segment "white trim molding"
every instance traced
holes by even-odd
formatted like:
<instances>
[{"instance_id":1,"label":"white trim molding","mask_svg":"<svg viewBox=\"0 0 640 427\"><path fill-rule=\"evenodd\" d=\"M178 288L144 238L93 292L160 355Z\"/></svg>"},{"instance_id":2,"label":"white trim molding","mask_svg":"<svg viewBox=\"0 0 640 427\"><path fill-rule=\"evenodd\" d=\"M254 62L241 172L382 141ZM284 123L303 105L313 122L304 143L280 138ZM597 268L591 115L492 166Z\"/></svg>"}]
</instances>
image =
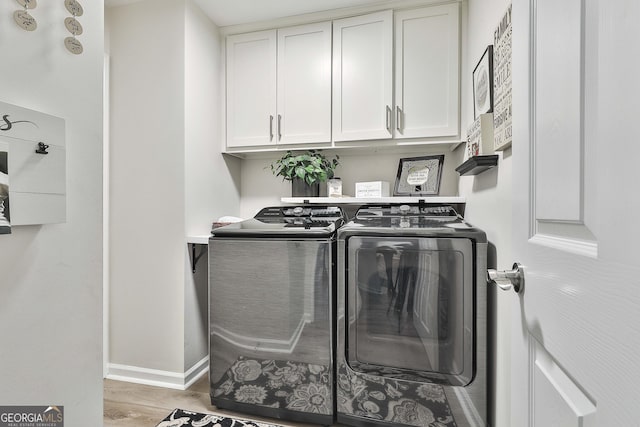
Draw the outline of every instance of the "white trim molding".
<instances>
[{"instance_id":1,"label":"white trim molding","mask_svg":"<svg viewBox=\"0 0 640 427\"><path fill-rule=\"evenodd\" d=\"M555 236L540 234L538 234L529 239L529 243L535 244L552 248L579 255L597 259L598 255L598 245L594 242Z\"/></svg>"},{"instance_id":2,"label":"white trim molding","mask_svg":"<svg viewBox=\"0 0 640 427\"><path fill-rule=\"evenodd\" d=\"M107 379L148 385L180 390L185 390L198 380L208 372L208 367L209 357L207 356L199 361L187 371L183 373L151 369L133 366L109 363L108 368Z\"/></svg>"}]
</instances>

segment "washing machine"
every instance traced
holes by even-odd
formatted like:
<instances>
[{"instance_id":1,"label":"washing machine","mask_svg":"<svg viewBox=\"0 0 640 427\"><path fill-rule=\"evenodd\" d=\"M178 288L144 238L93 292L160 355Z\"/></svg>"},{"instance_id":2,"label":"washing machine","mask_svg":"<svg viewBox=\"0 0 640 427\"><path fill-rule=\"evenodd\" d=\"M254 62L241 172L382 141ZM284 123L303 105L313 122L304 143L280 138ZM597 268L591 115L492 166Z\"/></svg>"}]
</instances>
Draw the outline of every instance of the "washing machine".
<instances>
[{"instance_id":1,"label":"washing machine","mask_svg":"<svg viewBox=\"0 0 640 427\"><path fill-rule=\"evenodd\" d=\"M486 274L487 242L485 232L468 224L451 206L416 204L367 206L359 208L354 219L338 230L336 382L337 423L356 426L373 425L459 427L490 425L488 407L490 403L487 376L487 297Z\"/></svg>"},{"instance_id":2,"label":"washing machine","mask_svg":"<svg viewBox=\"0 0 640 427\"><path fill-rule=\"evenodd\" d=\"M209 242L209 287L210 377L211 403L219 408L281 419L331 425L335 420L334 365L334 317L337 249L336 232L347 220L342 208L334 206L305 205L264 208L252 219L214 229Z\"/></svg>"}]
</instances>

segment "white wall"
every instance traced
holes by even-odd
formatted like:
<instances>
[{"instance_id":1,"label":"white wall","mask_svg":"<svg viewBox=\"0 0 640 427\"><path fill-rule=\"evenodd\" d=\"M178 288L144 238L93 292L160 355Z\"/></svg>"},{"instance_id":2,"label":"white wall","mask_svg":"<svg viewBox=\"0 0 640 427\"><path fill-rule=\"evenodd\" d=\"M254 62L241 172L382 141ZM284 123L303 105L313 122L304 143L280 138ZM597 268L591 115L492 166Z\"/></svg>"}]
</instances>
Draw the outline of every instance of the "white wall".
<instances>
[{"instance_id":1,"label":"white wall","mask_svg":"<svg viewBox=\"0 0 640 427\"><path fill-rule=\"evenodd\" d=\"M82 22L85 31L79 38L84 47L84 54L77 56L67 52L62 41L69 35L62 23L68 14L62 2L41 1L31 14L37 19L38 29L32 33L22 30L13 21L12 14L20 8L16 2L0 2L0 48L2 55L0 66L0 100L61 117L66 120L67 190L67 223L55 225L13 227L13 235L0 236L0 402L4 405L65 405L65 426L78 427L102 425L102 139L103 0L85 1Z\"/></svg>"},{"instance_id":2,"label":"white wall","mask_svg":"<svg viewBox=\"0 0 640 427\"><path fill-rule=\"evenodd\" d=\"M454 168L459 165L456 153L451 153L447 143L441 146L427 147L417 150L397 149L365 149L337 151L340 158L340 164L336 170L336 175L342 179L343 195L355 195L355 182L388 181L390 186L390 194L392 195L400 158L439 154L445 155L440 191L440 196L454 196L458 195L457 180L457 173ZM289 181L283 182L281 177L275 177L268 166L284 153L277 154L273 154L242 160L241 196L242 194L240 214L244 218L252 217L258 210L266 206L281 204L280 197L291 197L291 185ZM332 158L336 151L322 151L327 157ZM321 189L321 196L327 190L323 183Z\"/></svg>"},{"instance_id":3,"label":"white wall","mask_svg":"<svg viewBox=\"0 0 640 427\"><path fill-rule=\"evenodd\" d=\"M213 221L224 215L237 215L239 208L239 189L231 174L239 175L239 159L226 159L220 154L223 112L221 108L224 97L220 81L223 75L221 56L222 40L217 28L192 0L186 0L184 56L185 60L185 100L184 107L185 135L185 157L184 161L185 183L185 235L209 235ZM185 321L184 330L185 348L184 371L188 370L208 355L208 288L207 257L206 253L198 260L196 274L192 273L191 268L185 269L185 301L184 305ZM207 249L205 245L197 248L197 256ZM192 261L187 253L187 263Z\"/></svg>"},{"instance_id":4,"label":"white wall","mask_svg":"<svg viewBox=\"0 0 640 427\"><path fill-rule=\"evenodd\" d=\"M121 375L123 365L130 381L144 379L146 369L158 370L159 381L184 374L208 355L207 312L207 257L200 258L197 274L192 274L190 253L185 236L209 234L212 222L220 216L239 212L239 196L234 175L239 173L238 159L227 160L220 154L221 120L221 38L217 29L191 0L147 0L109 9L107 15L110 32L111 82L111 210L111 261L110 362Z\"/></svg>"},{"instance_id":5,"label":"white wall","mask_svg":"<svg viewBox=\"0 0 640 427\"><path fill-rule=\"evenodd\" d=\"M490 261L494 261L499 269L510 269L514 261L511 254L511 148L501 153L498 166L474 177L459 177L459 195L466 197L466 220L486 231L489 242L495 246L494 257L490 249ZM510 4L510 0L468 0L466 27L466 50L463 54L462 81L462 100L464 129L473 122L473 103L471 83L472 72L487 46L493 43L494 30ZM508 427L510 416L510 322L509 295L505 292L494 291L496 302L497 317L496 390L496 412L495 427ZM460 148L456 152L461 163L464 149Z\"/></svg>"},{"instance_id":6,"label":"white wall","mask_svg":"<svg viewBox=\"0 0 640 427\"><path fill-rule=\"evenodd\" d=\"M185 112L185 197L186 235L206 235L210 233L212 222L222 216L232 214L236 215L239 209L239 184L233 180L233 176L239 174L239 158L226 158L221 155L222 121L224 117L223 103L224 93L221 81L224 77L222 54L222 39L217 28L192 0L187 0L186 5L185 44Z\"/></svg>"},{"instance_id":7,"label":"white wall","mask_svg":"<svg viewBox=\"0 0 640 427\"><path fill-rule=\"evenodd\" d=\"M183 371L183 308L185 199L184 132L184 3L171 0L147 0L130 5L107 9L110 30L111 94L110 155L110 363L174 372Z\"/></svg>"}]
</instances>

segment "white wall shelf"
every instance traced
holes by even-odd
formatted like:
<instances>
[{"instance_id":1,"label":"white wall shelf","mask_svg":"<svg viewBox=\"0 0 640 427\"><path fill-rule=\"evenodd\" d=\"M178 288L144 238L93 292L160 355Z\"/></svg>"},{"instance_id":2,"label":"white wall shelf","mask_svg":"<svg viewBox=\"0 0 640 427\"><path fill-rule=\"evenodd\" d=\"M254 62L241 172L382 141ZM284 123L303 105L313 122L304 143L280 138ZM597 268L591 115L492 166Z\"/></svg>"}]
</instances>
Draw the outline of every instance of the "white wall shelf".
<instances>
[{"instance_id":1,"label":"white wall shelf","mask_svg":"<svg viewBox=\"0 0 640 427\"><path fill-rule=\"evenodd\" d=\"M449 204L457 203L461 204L465 203L465 197L451 196L426 196L422 197L387 197L367 198L345 197L285 197L281 198L281 203L298 204L302 204L306 203L313 204L375 204L398 203L417 203L422 202L426 203Z\"/></svg>"},{"instance_id":2,"label":"white wall shelf","mask_svg":"<svg viewBox=\"0 0 640 427\"><path fill-rule=\"evenodd\" d=\"M210 234L206 234L208 235L192 235L186 236L186 242L189 244L208 244L208 239L209 241Z\"/></svg>"}]
</instances>

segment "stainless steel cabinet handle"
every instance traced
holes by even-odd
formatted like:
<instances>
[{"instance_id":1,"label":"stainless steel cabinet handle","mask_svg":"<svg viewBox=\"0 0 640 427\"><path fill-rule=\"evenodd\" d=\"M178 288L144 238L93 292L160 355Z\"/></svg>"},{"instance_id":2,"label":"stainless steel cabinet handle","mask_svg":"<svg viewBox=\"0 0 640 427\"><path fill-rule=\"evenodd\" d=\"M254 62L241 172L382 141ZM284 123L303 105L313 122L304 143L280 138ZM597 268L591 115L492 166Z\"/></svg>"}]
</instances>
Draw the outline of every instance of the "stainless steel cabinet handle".
<instances>
[{"instance_id":1,"label":"stainless steel cabinet handle","mask_svg":"<svg viewBox=\"0 0 640 427\"><path fill-rule=\"evenodd\" d=\"M282 117L279 113L278 116L278 121L277 125L278 129L278 141L281 140L282 136Z\"/></svg>"},{"instance_id":2,"label":"stainless steel cabinet handle","mask_svg":"<svg viewBox=\"0 0 640 427\"><path fill-rule=\"evenodd\" d=\"M490 283L494 283L503 290L507 291L512 289L517 293L522 292L525 284L525 276L524 267L517 262L513 264L512 270L499 271L492 269L488 269L488 280Z\"/></svg>"},{"instance_id":3,"label":"stainless steel cabinet handle","mask_svg":"<svg viewBox=\"0 0 640 427\"><path fill-rule=\"evenodd\" d=\"M397 131L402 132L403 127L404 129L404 125L403 116L404 114L402 110L399 106L396 106L396 127Z\"/></svg>"},{"instance_id":4,"label":"stainless steel cabinet handle","mask_svg":"<svg viewBox=\"0 0 640 427\"><path fill-rule=\"evenodd\" d=\"M386 128L391 135L392 133L391 124L392 112L391 108L387 105L386 108Z\"/></svg>"},{"instance_id":5,"label":"stainless steel cabinet handle","mask_svg":"<svg viewBox=\"0 0 640 427\"><path fill-rule=\"evenodd\" d=\"M270 141L274 140L273 139L274 134L273 133L273 119L274 119L273 115L270 115L270 131L269 129L270 135Z\"/></svg>"}]
</instances>

